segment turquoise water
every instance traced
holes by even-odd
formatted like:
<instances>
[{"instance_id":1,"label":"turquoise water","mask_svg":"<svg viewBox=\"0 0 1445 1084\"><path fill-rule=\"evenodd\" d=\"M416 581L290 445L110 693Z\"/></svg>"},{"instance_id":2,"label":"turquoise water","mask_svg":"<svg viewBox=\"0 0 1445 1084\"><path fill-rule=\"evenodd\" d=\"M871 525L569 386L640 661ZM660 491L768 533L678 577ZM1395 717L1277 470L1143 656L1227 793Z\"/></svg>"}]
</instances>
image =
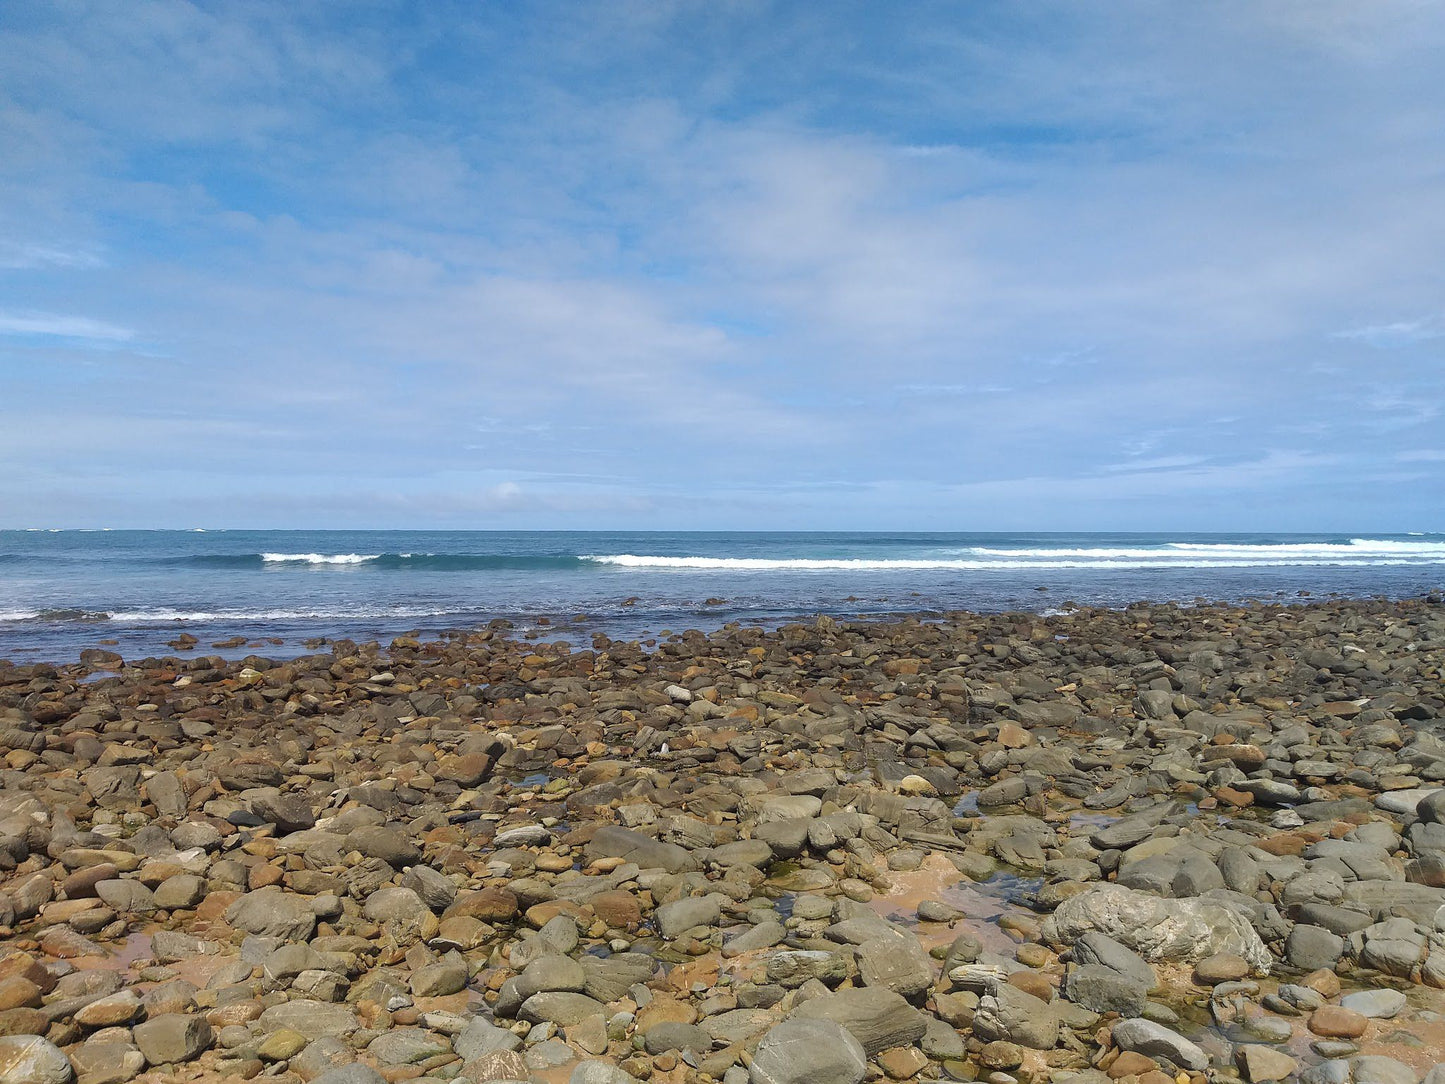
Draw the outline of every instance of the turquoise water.
<instances>
[{"instance_id":1,"label":"turquoise water","mask_svg":"<svg viewBox=\"0 0 1445 1084\"><path fill-rule=\"evenodd\" d=\"M823 613L843 616L957 609L1041 611L1074 603L1116 606L1139 600L1298 598L1299 593L1405 597L1445 588L1445 535L1273 535L758 533L145 531L0 531L0 658L64 660L102 639L116 639L126 655L167 653L164 642L184 630L208 642L235 636L282 639L271 652L302 651L300 640L315 637L369 638L474 626L500 617L512 620L520 633L538 632L583 643L594 629L629 636Z\"/></svg>"}]
</instances>

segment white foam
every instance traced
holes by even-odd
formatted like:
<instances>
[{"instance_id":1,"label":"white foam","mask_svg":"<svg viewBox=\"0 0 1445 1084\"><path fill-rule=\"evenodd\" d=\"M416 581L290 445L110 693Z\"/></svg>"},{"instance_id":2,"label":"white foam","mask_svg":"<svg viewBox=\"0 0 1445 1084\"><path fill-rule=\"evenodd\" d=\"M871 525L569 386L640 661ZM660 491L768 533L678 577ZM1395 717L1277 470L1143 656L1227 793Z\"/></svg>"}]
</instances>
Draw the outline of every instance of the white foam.
<instances>
[{"instance_id":1,"label":"white foam","mask_svg":"<svg viewBox=\"0 0 1445 1084\"><path fill-rule=\"evenodd\" d=\"M279 563L288 562L330 565L351 565L360 564L377 559L381 554L332 554L310 553L261 553L262 561L270 563Z\"/></svg>"},{"instance_id":2,"label":"white foam","mask_svg":"<svg viewBox=\"0 0 1445 1084\"><path fill-rule=\"evenodd\" d=\"M954 556L935 558L748 558L620 554L583 555L581 559L601 564L635 568L728 570L735 571L938 571L1148 569L1287 567L1359 567L1445 564L1445 542L1425 542L1354 539L1347 543L1267 544L1224 543L1169 543L1160 545L1069 548L1032 547L1026 548L971 547L956 551Z\"/></svg>"}]
</instances>

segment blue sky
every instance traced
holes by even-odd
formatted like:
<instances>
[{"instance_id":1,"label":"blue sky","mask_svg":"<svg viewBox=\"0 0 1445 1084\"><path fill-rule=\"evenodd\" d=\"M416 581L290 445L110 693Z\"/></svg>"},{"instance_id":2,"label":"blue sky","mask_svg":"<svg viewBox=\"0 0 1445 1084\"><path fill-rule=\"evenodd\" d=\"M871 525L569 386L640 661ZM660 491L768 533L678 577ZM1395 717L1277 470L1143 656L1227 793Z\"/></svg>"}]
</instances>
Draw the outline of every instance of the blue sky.
<instances>
[{"instance_id":1,"label":"blue sky","mask_svg":"<svg viewBox=\"0 0 1445 1084\"><path fill-rule=\"evenodd\" d=\"M1429 2L1011 3L213 3L8 0L0 20L0 526L1445 530L1445 9Z\"/></svg>"}]
</instances>

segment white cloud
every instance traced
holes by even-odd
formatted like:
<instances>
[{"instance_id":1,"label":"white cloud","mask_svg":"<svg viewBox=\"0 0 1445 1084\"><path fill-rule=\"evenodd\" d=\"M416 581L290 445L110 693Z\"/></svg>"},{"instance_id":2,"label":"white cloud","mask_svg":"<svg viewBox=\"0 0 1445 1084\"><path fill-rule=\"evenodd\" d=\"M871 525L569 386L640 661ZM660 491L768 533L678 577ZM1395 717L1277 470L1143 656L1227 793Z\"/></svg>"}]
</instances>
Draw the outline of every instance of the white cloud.
<instances>
[{"instance_id":1,"label":"white cloud","mask_svg":"<svg viewBox=\"0 0 1445 1084\"><path fill-rule=\"evenodd\" d=\"M99 343L121 343L131 341L136 334L131 329L85 317L39 312L0 312L0 335L38 336L91 341Z\"/></svg>"}]
</instances>

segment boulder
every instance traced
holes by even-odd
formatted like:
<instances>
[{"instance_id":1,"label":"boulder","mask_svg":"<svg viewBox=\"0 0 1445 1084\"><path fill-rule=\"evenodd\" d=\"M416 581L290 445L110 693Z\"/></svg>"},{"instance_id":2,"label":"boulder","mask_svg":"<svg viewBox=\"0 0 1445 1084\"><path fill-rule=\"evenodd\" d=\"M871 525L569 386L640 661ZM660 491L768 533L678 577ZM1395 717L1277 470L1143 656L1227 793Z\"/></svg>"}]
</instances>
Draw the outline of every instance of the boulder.
<instances>
[{"instance_id":1,"label":"boulder","mask_svg":"<svg viewBox=\"0 0 1445 1084\"><path fill-rule=\"evenodd\" d=\"M1191 963L1223 951L1243 957L1257 973L1268 974L1273 960L1258 933L1238 911L1214 899L1165 900L1115 884L1097 884L1064 901L1045 923L1045 935L1055 942L1069 945L1091 931L1099 931L1149 960L1175 960Z\"/></svg>"},{"instance_id":2,"label":"boulder","mask_svg":"<svg viewBox=\"0 0 1445 1084\"><path fill-rule=\"evenodd\" d=\"M753 1056L749 1084L860 1084L867 1072L865 1049L848 1029L829 1019L802 1017L795 1015L772 1028L759 1043Z\"/></svg>"}]
</instances>

